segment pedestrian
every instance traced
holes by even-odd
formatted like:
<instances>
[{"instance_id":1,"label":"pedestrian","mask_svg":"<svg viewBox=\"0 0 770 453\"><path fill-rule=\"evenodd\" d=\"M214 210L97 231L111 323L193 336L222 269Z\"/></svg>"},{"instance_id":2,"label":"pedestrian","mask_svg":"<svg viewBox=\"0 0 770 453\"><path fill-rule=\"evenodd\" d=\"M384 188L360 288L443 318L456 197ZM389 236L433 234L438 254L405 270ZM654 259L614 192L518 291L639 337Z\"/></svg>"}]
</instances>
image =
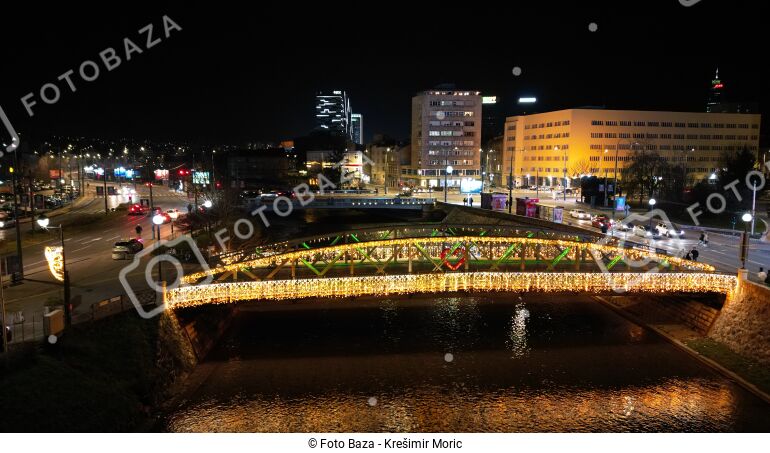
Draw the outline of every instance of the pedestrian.
<instances>
[{"instance_id":1,"label":"pedestrian","mask_svg":"<svg viewBox=\"0 0 770 453\"><path fill-rule=\"evenodd\" d=\"M763 267L760 267L759 270L758 274L757 274L759 281L764 282L766 281L768 277L768 273L766 272L765 271Z\"/></svg>"},{"instance_id":2,"label":"pedestrian","mask_svg":"<svg viewBox=\"0 0 770 453\"><path fill-rule=\"evenodd\" d=\"M141 235L143 230L141 226L142 225L137 225L135 228L136 233L139 238L141 238Z\"/></svg>"},{"instance_id":3,"label":"pedestrian","mask_svg":"<svg viewBox=\"0 0 770 453\"><path fill-rule=\"evenodd\" d=\"M699 254L699 251L694 247L691 251L690 253L692 257L692 260L697 262Z\"/></svg>"},{"instance_id":4,"label":"pedestrian","mask_svg":"<svg viewBox=\"0 0 770 453\"><path fill-rule=\"evenodd\" d=\"M699 241L698 245L703 245L706 235L705 231L700 232Z\"/></svg>"},{"instance_id":5,"label":"pedestrian","mask_svg":"<svg viewBox=\"0 0 770 453\"><path fill-rule=\"evenodd\" d=\"M473 204L473 199L471 196L469 199L469 206L471 206L472 208Z\"/></svg>"},{"instance_id":6,"label":"pedestrian","mask_svg":"<svg viewBox=\"0 0 770 453\"><path fill-rule=\"evenodd\" d=\"M466 205L467 205L467 199L465 196L463 199L463 204Z\"/></svg>"},{"instance_id":7,"label":"pedestrian","mask_svg":"<svg viewBox=\"0 0 770 453\"><path fill-rule=\"evenodd\" d=\"M691 252L687 252L684 257L685 260L692 260Z\"/></svg>"},{"instance_id":8,"label":"pedestrian","mask_svg":"<svg viewBox=\"0 0 770 453\"><path fill-rule=\"evenodd\" d=\"M187 207L188 213L192 213L193 209L193 205L192 204L188 204Z\"/></svg>"},{"instance_id":9,"label":"pedestrian","mask_svg":"<svg viewBox=\"0 0 770 453\"><path fill-rule=\"evenodd\" d=\"M703 243L704 247L707 247L709 241L708 234L709 233L705 232L703 234Z\"/></svg>"}]
</instances>

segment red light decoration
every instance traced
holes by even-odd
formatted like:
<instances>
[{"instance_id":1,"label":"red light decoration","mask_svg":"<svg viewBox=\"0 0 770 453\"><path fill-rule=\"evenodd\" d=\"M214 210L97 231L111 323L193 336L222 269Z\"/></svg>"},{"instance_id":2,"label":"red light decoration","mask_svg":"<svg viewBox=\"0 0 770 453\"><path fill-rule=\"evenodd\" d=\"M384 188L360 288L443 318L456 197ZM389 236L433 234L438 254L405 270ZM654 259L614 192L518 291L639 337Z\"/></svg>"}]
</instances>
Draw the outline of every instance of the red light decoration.
<instances>
[{"instance_id":1,"label":"red light decoration","mask_svg":"<svg viewBox=\"0 0 770 453\"><path fill-rule=\"evenodd\" d=\"M721 83L718 83L714 84L713 88L716 89L721 89L723 88L723 84Z\"/></svg>"},{"instance_id":2,"label":"red light decoration","mask_svg":"<svg viewBox=\"0 0 770 453\"><path fill-rule=\"evenodd\" d=\"M448 268L454 271L458 270L466 261L466 256L464 247L458 247L453 251L449 248L444 248L441 253L440 257L444 265ZM456 263L451 263L447 258L448 255L455 256L462 256Z\"/></svg>"}]
</instances>

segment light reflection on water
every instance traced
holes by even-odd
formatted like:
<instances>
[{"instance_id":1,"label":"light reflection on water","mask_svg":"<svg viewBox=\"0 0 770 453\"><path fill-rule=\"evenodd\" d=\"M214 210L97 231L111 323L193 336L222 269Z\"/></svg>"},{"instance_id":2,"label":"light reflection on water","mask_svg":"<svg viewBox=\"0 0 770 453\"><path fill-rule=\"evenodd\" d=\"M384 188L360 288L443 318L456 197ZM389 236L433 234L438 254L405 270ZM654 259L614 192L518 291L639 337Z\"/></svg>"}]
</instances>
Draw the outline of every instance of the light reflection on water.
<instances>
[{"instance_id":1,"label":"light reflection on water","mask_svg":"<svg viewBox=\"0 0 770 453\"><path fill-rule=\"evenodd\" d=\"M306 305L243 313L233 331L198 372L211 373L183 405L167 415L164 428L173 431L260 431L264 432L405 431L753 431L770 429L768 405L699 364L675 348L591 302L572 297L497 295L493 297L417 297L371 301L334 301L311 309ZM450 363L443 358L449 352L453 357Z\"/></svg>"}]
</instances>

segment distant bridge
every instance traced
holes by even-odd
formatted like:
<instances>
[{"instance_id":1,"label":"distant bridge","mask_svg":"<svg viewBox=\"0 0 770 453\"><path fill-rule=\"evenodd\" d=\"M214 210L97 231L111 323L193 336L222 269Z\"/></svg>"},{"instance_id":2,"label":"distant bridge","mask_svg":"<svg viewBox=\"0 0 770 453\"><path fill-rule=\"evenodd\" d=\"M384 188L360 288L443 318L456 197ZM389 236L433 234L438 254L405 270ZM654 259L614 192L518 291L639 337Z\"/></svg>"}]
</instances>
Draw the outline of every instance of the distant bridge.
<instances>
[{"instance_id":1,"label":"distant bridge","mask_svg":"<svg viewBox=\"0 0 770 453\"><path fill-rule=\"evenodd\" d=\"M375 198L367 197L317 197L305 204L301 203L299 199L290 199L292 206L292 210L315 209L385 209L408 210L421 210L426 207L431 207L435 205L436 199L432 198L382 197ZM274 198L254 202L248 209L252 210L264 205L267 212L280 211L285 212L289 210L288 203L286 198Z\"/></svg>"},{"instance_id":2,"label":"distant bridge","mask_svg":"<svg viewBox=\"0 0 770 453\"><path fill-rule=\"evenodd\" d=\"M491 225L456 225L416 224L386 228L369 228L356 232L345 232L299 239L226 253L219 256L220 263L209 274L201 272L186 276L183 280L186 286L168 290L164 296L167 306L175 308L214 303L231 303L247 300L270 300L463 291L622 292L706 292L729 293L736 284L736 276L716 274L713 266L669 256L629 244L599 243L594 235L583 235L557 230Z\"/></svg>"}]
</instances>

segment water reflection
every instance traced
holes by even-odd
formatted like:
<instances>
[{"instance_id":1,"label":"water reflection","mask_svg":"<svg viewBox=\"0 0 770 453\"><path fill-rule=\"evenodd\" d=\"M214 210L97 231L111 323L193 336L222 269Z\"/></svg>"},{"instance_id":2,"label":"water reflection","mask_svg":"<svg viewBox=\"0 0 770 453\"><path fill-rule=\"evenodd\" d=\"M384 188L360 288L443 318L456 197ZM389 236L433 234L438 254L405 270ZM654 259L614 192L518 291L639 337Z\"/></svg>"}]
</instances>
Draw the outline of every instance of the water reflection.
<instances>
[{"instance_id":1,"label":"water reflection","mask_svg":"<svg viewBox=\"0 0 770 453\"><path fill-rule=\"evenodd\" d=\"M510 332L509 338L507 342L507 346L511 350L513 358L523 357L528 352L526 324L530 314L523 302L516 303L514 314L511 319Z\"/></svg>"},{"instance_id":2,"label":"water reflection","mask_svg":"<svg viewBox=\"0 0 770 453\"><path fill-rule=\"evenodd\" d=\"M703 366L669 344L641 331L602 307L577 297L529 296L501 295L493 297L418 297L364 301L338 301L307 307L260 308L242 314L230 336L199 371L209 372L203 384L166 418L164 428L173 431L259 431L263 432L406 431L767 431L770 427L768 405Z\"/></svg>"}]
</instances>

